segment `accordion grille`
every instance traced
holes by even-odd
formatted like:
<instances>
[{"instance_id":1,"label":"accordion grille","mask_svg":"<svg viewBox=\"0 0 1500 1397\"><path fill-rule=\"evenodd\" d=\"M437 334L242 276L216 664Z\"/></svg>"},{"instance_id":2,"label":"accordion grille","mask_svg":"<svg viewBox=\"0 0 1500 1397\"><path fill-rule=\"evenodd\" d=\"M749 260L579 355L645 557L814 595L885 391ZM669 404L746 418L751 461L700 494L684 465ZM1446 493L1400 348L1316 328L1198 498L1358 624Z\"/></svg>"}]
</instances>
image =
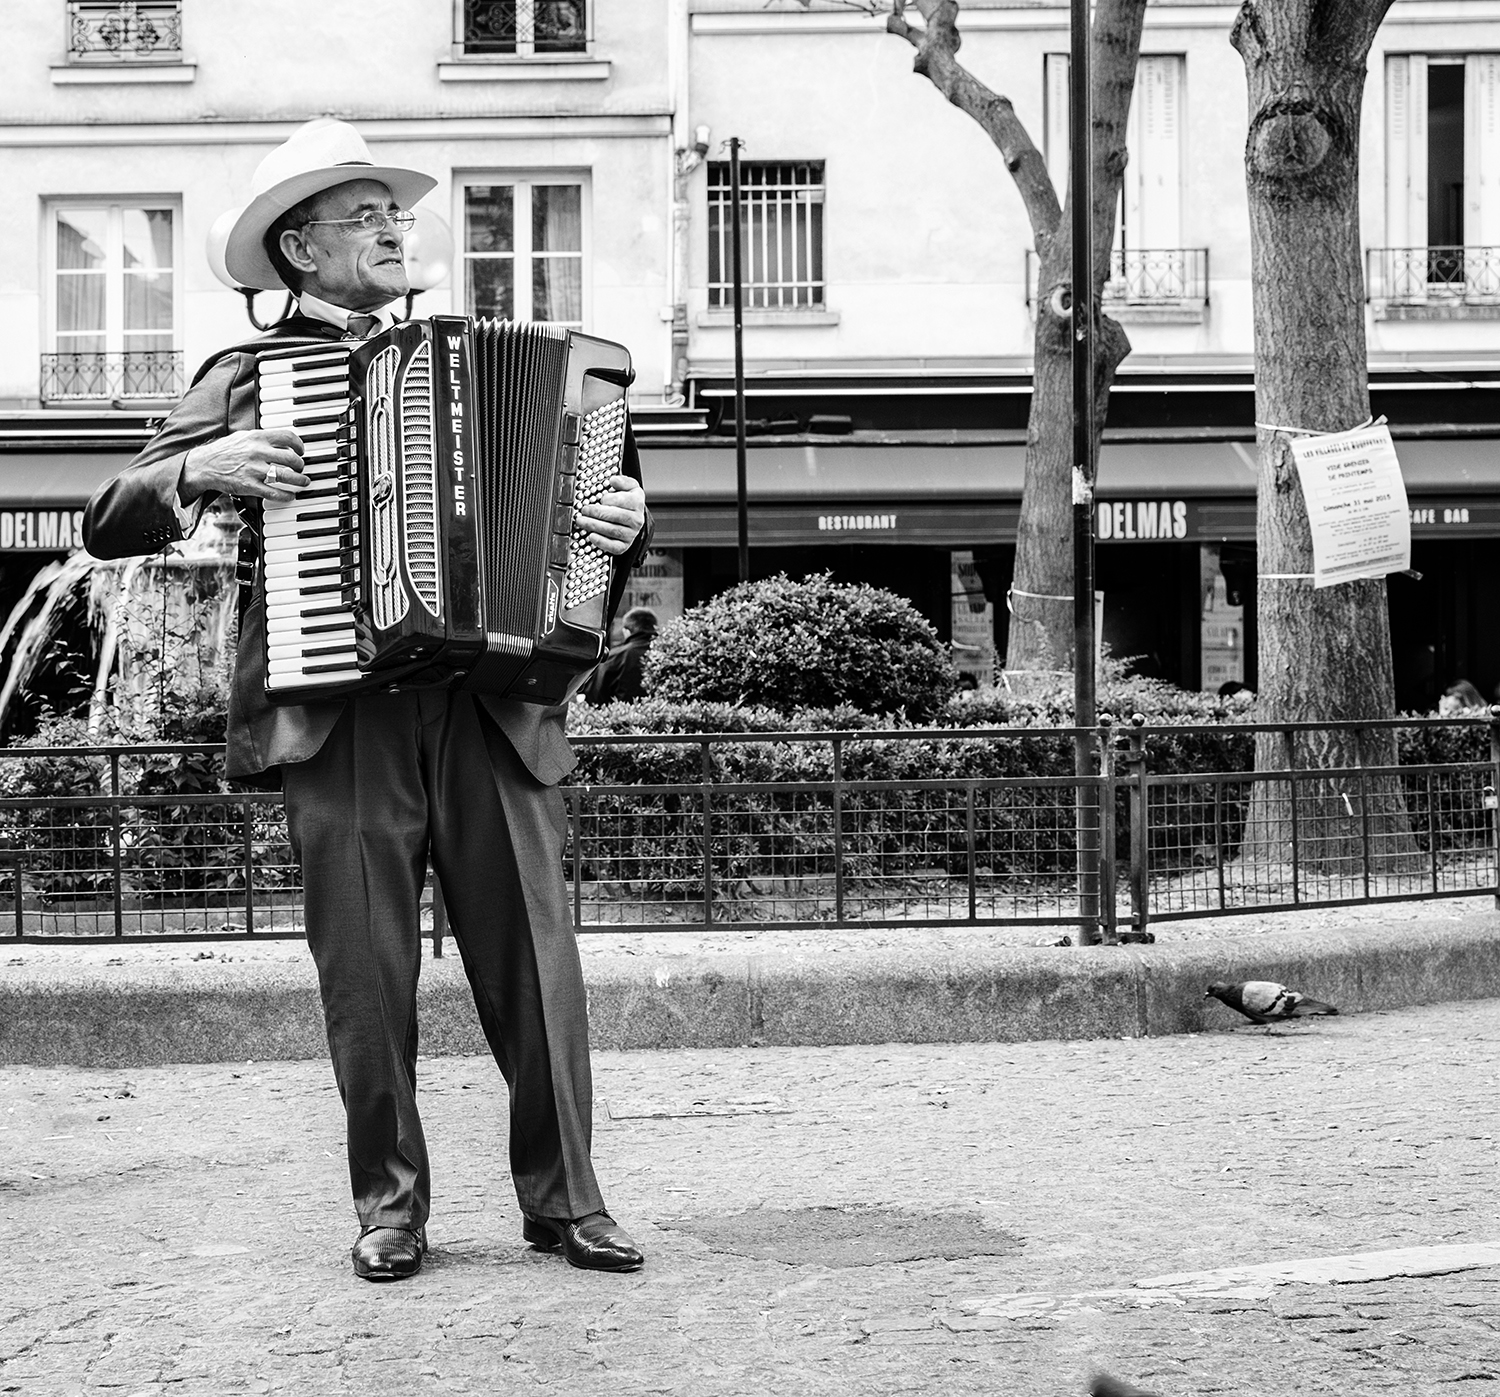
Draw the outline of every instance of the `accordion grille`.
<instances>
[{"instance_id":1,"label":"accordion grille","mask_svg":"<svg viewBox=\"0 0 1500 1397\"><path fill-rule=\"evenodd\" d=\"M606 483L619 469L622 454L626 422L625 400L623 396L584 415L581 423L575 500L578 507L597 502L602 494ZM563 607L569 609L582 605L608 590L612 574L612 558L592 542L594 536L575 521L572 531L564 592Z\"/></svg>"},{"instance_id":2,"label":"accordion grille","mask_svg":"<svg viewBox=\"0 0 1500 1397\"><path fill-rule=\"evenodd\" d=\"M443 617L438 557L438 531L431 350L431 344L425 340L413 351L401 383L402 481L401 504L402 542L408 575L419 602L436 619Z\"/></svg>"},{"instance_id":3,"label":"accordion grille","mask_svg":"<svg viewBox=\"0 0 1500 1397\"><path fill-rule=\"evenodd\" d=\"M370 552L371 595L367 599L374 624L381 629L389 629L408 614L409 602L399 576L395 478L397 425L394 400L395 376L400 357L399 349L389 346L371 360L366 377L368 468L366 474L368 497L369 537L364 541Z\"/></svg>"}]
</instances>

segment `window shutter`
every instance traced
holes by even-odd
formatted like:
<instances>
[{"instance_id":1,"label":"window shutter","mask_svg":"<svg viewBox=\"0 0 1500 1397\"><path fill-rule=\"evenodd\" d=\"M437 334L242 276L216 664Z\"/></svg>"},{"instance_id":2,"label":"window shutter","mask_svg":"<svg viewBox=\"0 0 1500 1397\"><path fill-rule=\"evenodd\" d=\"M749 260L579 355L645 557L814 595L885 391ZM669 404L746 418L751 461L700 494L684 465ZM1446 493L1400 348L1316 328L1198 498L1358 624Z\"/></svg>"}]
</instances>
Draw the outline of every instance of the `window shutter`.
<instances>
[{"instance_id":1,"label":"window shutter","mask_svg":"<svg viewBox=\"0 0 1500 1397\"><path fill-rule=\"evenodd\" d=\"M1179 55L1149 55L1139 60L1127 136L1130 158L1127 164L1126 193L1126 236L1132 246L1141 249L1174 249L1182 247L1181 213L1183 56Z\"/></svg>"},{"instance_id":2,"label":"window shutter","mask_svg":"<svg viewBox=\"0 0 1500 1397\"><path fill-rule=\"evenodd\" d=\"M1465 67L1465 242L1469 246L1493 246L1500 243L1500 54L1479 54L1467 56Z\"/></svg>"},{"instance_id":3,"label":"window shutter","mask_svg":"<svg viewBox=\"0 0 1500 1397\"><path fill-rule=\"evenodd\" d=\"M1386 103L1387 153L1387 245L1394 248L1426 249L1428 237L1427 198L1427 65L1425 55L1394 55L1387 59Z\"/></svg>"},{"instance_id":4,"label":"window shutter","mask_svg":"<svg viewBox=\"0 0 1500 1397\"><path fill-rule=\"evenodd\" d=\"M1049 53L1044 56L1044 149L1046 164L1060 203L1066 204L1069 181L1069 114L1070 104L1069 81L1070 70L1069 55L1064 53Z\"/></svg>"}]
</instances>

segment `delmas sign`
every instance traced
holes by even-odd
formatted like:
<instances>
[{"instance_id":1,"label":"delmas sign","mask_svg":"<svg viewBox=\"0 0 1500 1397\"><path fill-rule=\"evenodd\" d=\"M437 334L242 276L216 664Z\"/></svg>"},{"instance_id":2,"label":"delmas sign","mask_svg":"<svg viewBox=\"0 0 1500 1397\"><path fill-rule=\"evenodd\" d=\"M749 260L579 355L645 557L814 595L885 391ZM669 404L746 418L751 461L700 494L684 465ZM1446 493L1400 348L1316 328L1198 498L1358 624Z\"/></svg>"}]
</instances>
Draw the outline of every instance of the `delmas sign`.
<instances>
[{"instance_id":1,"label":"delmas sign","mask_svg":"<svg viewBox=\"0 0 1500 1397\"><path fill-rule=\"evenodd\" d=\"M1129 501L1098 502L1096 509L1096 536L1100 541L1183 540L1189 535L1187 502L1179 500L1139 500Z\"/></svg>"},{"instance_id":2,"label":"delmas sign","mask_svg":"<svg viewBox=\"0 0 1500 1397\"><path fill-rule=\"evenodd\" d=\"M46 510L0 509L0 552L15 551L69 551L81 545L82 510Z\"/></svg>"}]
</instances>

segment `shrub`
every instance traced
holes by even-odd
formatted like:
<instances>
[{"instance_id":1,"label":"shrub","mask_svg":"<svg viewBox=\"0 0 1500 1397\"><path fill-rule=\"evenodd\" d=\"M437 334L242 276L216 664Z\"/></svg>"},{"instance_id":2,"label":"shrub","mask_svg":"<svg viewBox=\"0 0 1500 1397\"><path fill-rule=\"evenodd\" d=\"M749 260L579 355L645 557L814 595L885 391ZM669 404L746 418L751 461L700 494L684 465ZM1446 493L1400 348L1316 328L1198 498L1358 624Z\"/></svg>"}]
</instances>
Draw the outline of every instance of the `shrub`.
<instances>
[{"instance_id":1,"label":"shrub","mask_svg":"<svg viewBox=\"0 0 1500 1397\"><path fill-rule=\"evenodd\" d=\"M930 718L957 687L957 673L930 624L902 597L874 586L838 584L826 572L799 582L784 576L741 585L691 610L665 627L646 658L647 693L671 702L710 701L764 706L786 712L848 705L866 713L903 713L913 722Z\"/></svg>"}]
</instances>

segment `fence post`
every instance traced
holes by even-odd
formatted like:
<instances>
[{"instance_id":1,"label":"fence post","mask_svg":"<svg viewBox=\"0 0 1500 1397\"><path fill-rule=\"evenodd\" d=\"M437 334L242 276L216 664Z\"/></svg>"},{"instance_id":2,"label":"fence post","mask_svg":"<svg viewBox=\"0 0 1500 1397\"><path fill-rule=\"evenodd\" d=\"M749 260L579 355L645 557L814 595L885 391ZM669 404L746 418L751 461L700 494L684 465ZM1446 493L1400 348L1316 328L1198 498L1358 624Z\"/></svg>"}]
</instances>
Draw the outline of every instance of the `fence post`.
<instances>
[{"instance_id":1,"label":"fence post","mask_svg":"<svg viewBox=\"0 0 1500 1397\"><path fill-rule=\"evenodd\" d=\"M1500 790L1500 705L1492 705L1489 710L1490 745L1492 784L1484 793L1484 801L1488 814L1491 847L1495 856L1495 906L1500 911L1500 808L1500 799L1496 798Z\"/></svg>"},{"instance_id":2,"label":"fence post","mask_svg":"<svg viewBox=\"0 0 1500 1397\"><path fill-rule=\"evenodd\" d=\"M1099 877L1100 907L1104 945L1118 945L1116 894L1116 808L1116 786L1113 720L1110 714L1104 713L1098 717L1097 741L1099 745L1098 768L1100 775L1099 799L1100 803L1100 838Z\"/></svg>"},{"instance_id":3,"label":"fence post","mask_svg":"<svg viewBox=\"0 0 1500 1397\"><path fill-rule=\"evenodd\" d=\"M1130 872L1132 895L1132 924L1137 931L1145 932L1149 921L1149 824L1146 749L1143 729L1145 722L1144 714L1132 714L1127 761L1130 771Z\"/></svg>"},{"instance_id":4,"label":"fence post","mask_svg":"<svg viewBox=\"0 0 1500 1397\"><path fill-rule=\"evenodd\" d=\"M123 834L119 784L119 753L110 753L111 777L112 844L113 848L112 867L114 934L116 938L123 938L122 839Z\"/></svg>"},{"instance_id":5,"label":"fence post","mask_svg":"<svg viewBox=\"0 0 1500 1397\"><path fill-rule=\"evenodd\" d=\"M711 788L712 762L709 742L705 739L701 744L701 787L703 818L702 838L704 917L705 928L713 924L713 914L712 850L711 833Z\"/></svg>"},{"instance_id":6,"label":"fence post","mask_svg":"<svg viewBox=\"0 0 1500 1397\"><path fill-rule=\"evenodd\" d=\"M835 736L832 740L833 782L833 810L834 826L833 830L835 923L842 924L844 918L843 801L843 755L842 738Z\"/></svg>"},{"instance_id":7,"label":"fence post","mask_svg":"<svg viewBox=\"0 0 1500 1397\"><path fill-rule=\"evenodd\" d=\"M242 823L244 849L243 858L245 886L246 935L254 933L254 881L252 797L247 791L242 799L243 818ZM275 926L274 900L271 915L273 931Z\"/></svg>"},{"instance_id":8,"label":"fence post","mask_svg":"<svg viewBox=\"0 0 1500 1397\"><path fill-rule=\"evenodd\" d=\"M434 870L431 877L432 889L432 942L434 959L441 958L443 954L443 943L447 925L446 907L442 892L440 880Z\"/></svg>"}]
</instances>

